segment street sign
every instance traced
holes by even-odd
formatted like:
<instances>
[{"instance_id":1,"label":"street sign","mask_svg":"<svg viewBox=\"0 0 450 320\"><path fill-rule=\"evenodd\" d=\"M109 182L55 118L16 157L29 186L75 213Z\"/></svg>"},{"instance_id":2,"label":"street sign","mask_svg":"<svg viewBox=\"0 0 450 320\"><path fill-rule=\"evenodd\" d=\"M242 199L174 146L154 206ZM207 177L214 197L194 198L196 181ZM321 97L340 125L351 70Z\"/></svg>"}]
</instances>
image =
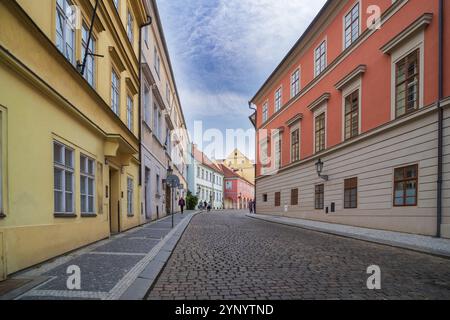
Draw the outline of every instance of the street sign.
<instances>
[{"instance_id":1,"label":"street sign","mask_svg":"<svg viewBox=\"0 0 450 320\"><path fill-rule=\"evenodd\" d=\"M171 175L166 178L166 182L169 186L174 188L179 186L180 184L180 179L175 175Z\"/></svg>"}]
</instances>

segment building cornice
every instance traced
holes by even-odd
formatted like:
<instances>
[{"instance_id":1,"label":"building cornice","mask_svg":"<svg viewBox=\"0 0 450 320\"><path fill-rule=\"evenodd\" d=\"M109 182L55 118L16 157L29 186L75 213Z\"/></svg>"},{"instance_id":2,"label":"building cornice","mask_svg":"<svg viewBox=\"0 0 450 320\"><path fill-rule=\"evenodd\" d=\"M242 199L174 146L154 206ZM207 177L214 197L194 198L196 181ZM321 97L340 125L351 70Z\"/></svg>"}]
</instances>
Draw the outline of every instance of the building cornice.
<instances>
[{"instance_id":1,"label":"building cornice","mask_svg":"<svg viewBox=\"0 0 450 320\"><path fill-rule=\"evenodd\" d=\"M349 83L353 82L356 78L360 77L365 73L367 69L367 65L360 65L342 79L337 83L335 84L335 88L338 90L342 91Z\"/></svg>"},{"instance_id":2,"label":"building cornice","mask_svg":"<svg viewBox=\"0 0 450 320\"><path fill-rule=\"evenodd\" d=\"M406 28L402 31L396 36L383 46L379 49L385 54L390 54L400 45L410 37L415 34L425 29L431 22L433 18L433 13L425 13Z\"/></svg>"}]
</instances>

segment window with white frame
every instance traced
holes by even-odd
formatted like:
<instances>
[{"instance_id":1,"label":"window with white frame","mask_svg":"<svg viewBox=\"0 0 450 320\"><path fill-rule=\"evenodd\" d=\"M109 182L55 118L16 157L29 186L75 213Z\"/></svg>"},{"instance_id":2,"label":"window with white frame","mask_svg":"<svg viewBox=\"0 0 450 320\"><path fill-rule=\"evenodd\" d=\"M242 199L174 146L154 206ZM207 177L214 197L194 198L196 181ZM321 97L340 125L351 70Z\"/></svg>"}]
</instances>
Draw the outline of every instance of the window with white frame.
<instances>
[{"instance_id":1,"label":"window with white frame","mask_svg":"<svg viewBox=\"0 0 450 320\"><path fill-rule=\"evenodd\" d=\"M279 88L275 93L275 112L279 111L281 109L282 101L282 88Z\"/></svg>"},{"instance_id":2,"label":"window with white frame","mask_svg":"<svg viewBox=\"0 0 450 320\"><path fill-rule=\"evenodd\" d=\"M56 0L56 45L60 52L73 64L75 63L75 30L74 21L72 21L74 15L72 7L72 2L69 0Z\"/></svg>"},{"instance_id":3,"label":"window with white frame","mask_svg":"<svg viewBox=\"0 0 450 320\"><path fill-rule=\"evenodd\" d=\"M161 126L162 122L161 123L162 115L160 111L158 111L158 126L157 135L158 139L162 140L161 139L162 135L162 130Z\"/></svg>"},{"instance_id":4,"label":"window with white frame","mask_svg":"<svg viewBox=\"0 0 450 320\"><path fill-rule=\"evenodd\" d=\"M95 51L96 42L94 38L95 37L91 37L88 49L88 53L86 59L86 63L84 73L84 77L92 87L95 87L95 55L94 57ZM87 44L89 36L89 30L83 22L82 29L82 53L84 54L86 51Z\"/></svg>"},{"instance_id":5,"label":"window with white frame","mask_svg":"<svg viewBox=\"0 0 450 320\"><path fill-rule=\"evenodd\" d=\"M127 125L129 129L129 130L133 131L133 119L134 115L133 108L133 99L128 94L127 99Z\"/></svg>"},{"instance_id":6,"label":"window with white frame","mask_svg":"<svg viewBox=\"0 0 450 320\"><path fill-rule=\"evenodd\" d=\"M344 20L344 47L345 49L349 47L359 36L360 22L360 8L359 1L345 17Z\"/></svg>"},{"instance_id":7,"label":"window with white frame","mask_svg":"<svg viewBox=\"0 0 450 320\"><path fill-rule=\"evenodd\" d=\"M262 121L265 122L268 120L268 102L267 102L265 103L264 104L262 110Z\"/></svg>"},{"instance_id":8,"label":"window with white frame","mask_svg":"<svg viewBox=\"0 0 450 320\"><path fill-rule=\"evenodd\" d=\"M154 67L156 72L159 78L160 74L160 59L157 48L156 49L156 45L154 48Z\"/></svg>"},{"instance_id":9,"label":"window with white frame","mask_svg":"<svg viewBox=\"0 0 450 320\"><path fill-rule=\"evenodd\" d=\"M143 101L144 105L144 120L149 126L151 123L151 112L150 108L151 108L150 94L150 90L148 86L146 85L145 84L144 91L144 97Z\"/></svg>"},{"instance_id":10,"label":"window with white frame","mask_svg":"<svg viewBox=\"0 0 450 320\"><path fill-rule=\"evenodd\" d=\"M300 71L298 68L291 76L291 98L295 97L299 92L300 90Z\"/></svg>"},{"instance_id":11,"label":"window with white frame","mask_svg":"<svg viewBox=\"0 0 450 320\"><path fill-rule=\"evenodd\" d=\"M95 160L92 159L82 154L80 156L80 190L81 208L81 212L85 214L94 214L95 212L94 206L95 188Z\"/></svg>"},{"instance_id":12,"label":"window with white frame","mask_svg":"<svg viewBox=\"0 0 450 320\"><path fill-rule=\"evenodd\" d=\"M127 177L127 212L128 216L133 216L134 209L133 202L133 197L134 191L133 187L134 187L133 183L133 179L129 177Z\"/></svg>"},{"instance_id":13,"label":"window with white frame","mask_svg":"<svg viewBox=\"0 0 450 320\"><path fill-rule=\"evenodd\" d=\"M54 141L53 145L54 155L54 212L57 214L65 214L74 213L74 150L58 142Z\"/></svg>"},{"instance_id":14,"label":"window with white frame","mask_svg":"<svg viewBox=\"0 0 450 320\"><path fill-rule=\"evenodd\" d=\"M119 116L120 114L120 79L118 75L114 69L112 69L111 82L111 107L114 113Z\"/></svg>"},{"instance_id":15,"label":"window with white frame","mask_svg":"<svg viewBox=\"0 0 450 320\"><path fill-rule=\"evenodd\" d=\"M326 66L326 40L324 40L315 50L315 76L319 75L325 70Z\"/></svg>"},{"instance_id":16,"label":"window with white frame","mask_svg":"<svg viewBox=\"0 0 450 320\"><path fill-rule=\"evenodd\" d=\"M158 107L155 102L153 109L153 130L155 135L157 134L158 130Z\"/></svg>"},{"instance_id":17,"label":"window with white frame","mask_svg":"<svg viewBox=\"0 0 450 320\"><path fill-rule=\"evenodd\" d=\"M128 9L127 16L127 35L129 40L132 45L134 44L134 20L132 15L131 10Z\"/></svg>"},{"instance_id":18,"label":"window with white frame","mask_svg":"<svg viewBox=\"0 0 450 320\"><path fill-rule=\"evenodd\" d=\"M275 168L278 169L281 167L282 159L282 134L283 133L279 132L275 134L273 140L275 144L275 150L274 148L275 154Z\"/></svg>"}]
</instances>

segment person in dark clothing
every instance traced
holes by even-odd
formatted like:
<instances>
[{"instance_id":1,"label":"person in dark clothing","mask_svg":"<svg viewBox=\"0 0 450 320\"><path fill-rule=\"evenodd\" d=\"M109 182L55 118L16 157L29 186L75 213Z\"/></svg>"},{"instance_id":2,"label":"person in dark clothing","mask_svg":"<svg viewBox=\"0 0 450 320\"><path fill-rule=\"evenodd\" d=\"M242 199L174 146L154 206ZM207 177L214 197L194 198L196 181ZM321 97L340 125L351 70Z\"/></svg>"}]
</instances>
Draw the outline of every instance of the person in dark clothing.
<instances>
[{"instance_id":1,"label":"person in dark clothing","mask_svg":"<svg viewBox=\"0 0 450 320\"><path fill-rule=\"evenodd\" d=\"M181 214L183 214L184 213L185 201L183 197L182 196L179 200L178 205L179 205L181 210Z\"/></svg>"},{"instance_id":2,"label":"person in dark clothing","mask_svg":"<svg viewBox=\"0 0 450 320\"><path fill-rule=\"evenodd\" d=\"M253 213L253 200L250 200L248 204L248 206L250 213Z\"/></svg>"}]
</instances>

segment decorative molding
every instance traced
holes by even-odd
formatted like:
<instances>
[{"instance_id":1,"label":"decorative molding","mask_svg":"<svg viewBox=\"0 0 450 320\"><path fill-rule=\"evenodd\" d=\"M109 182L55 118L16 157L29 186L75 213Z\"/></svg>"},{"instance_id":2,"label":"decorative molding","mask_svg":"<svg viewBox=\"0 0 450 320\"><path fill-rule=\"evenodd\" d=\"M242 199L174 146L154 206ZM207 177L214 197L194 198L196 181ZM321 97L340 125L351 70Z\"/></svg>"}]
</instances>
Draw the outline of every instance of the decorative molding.
<instances>
[{"instance_id":1,"label":"decorative molding","mask_svg":"<svg viewBox=\"0 0 450 320\"><path fill-rule=\"evenodd\" d=\"M425 13L400 33L379 49L385 54L391 54L393 50L400 45L411 36L425 29L431 22L433 17L433 13Z\"/></svg>"},{"instance_id":2,"label":"decorative molding","mask_svg":"<svg viewBox=\"0 0 450 320\"><path fill-rule=\"evenodd\" d=\"M326 102L330 99L331 95L330 93L325 93L322 95L308 106L307 108L312 112L314 112L315 109L320 106L325 102Z\"/></svg>"},{"instance_id":3,"label":"decorative molding","mask_svg":"<svg viewBox=\"0 0 450 320\"><path fill-rule=\"evenodd\" d=\"M114 46L109 46L109 51L112 59L115 65L119 70L120 72L124 72L126 69L126 68L120 57L120 56Z\"/></svg>"},{"instance_id":4,"label":"decorative molding","mask_svg":"<svg viewBox=\"0 0 450 320\"><path fill-rule=\"evenodd\" d=\"M286 122L286 124L289 128L290 127L294 125L299 122L299 121L303 119L303 114L301 113L299 113L297 114Z\"/></svg>"},{"instance_id":5,"label":"decorative molding","mask_svg":"<svg viewBox=\"0 0 450 320\"><path fill-rule=\"evenodd\" d=\"M133 95L134 95L138 94L138 90L133 83L134 82L130 79L132 78L126 77L125 81L127 86L127 87Z\"/></svg>"},{"instance_id":6,"label":"decorative molding","mask_svg":"<svg viewBox=\"0 0 450 320\"><path fill-rule=\"evenodd\" d=\"M342 91L346 86L352 82L358 77L362 76L366 71L368 66L364 65L360 65L352 71L337 83L335 85L336 89Z\"/></svg>"}]
</instances>

